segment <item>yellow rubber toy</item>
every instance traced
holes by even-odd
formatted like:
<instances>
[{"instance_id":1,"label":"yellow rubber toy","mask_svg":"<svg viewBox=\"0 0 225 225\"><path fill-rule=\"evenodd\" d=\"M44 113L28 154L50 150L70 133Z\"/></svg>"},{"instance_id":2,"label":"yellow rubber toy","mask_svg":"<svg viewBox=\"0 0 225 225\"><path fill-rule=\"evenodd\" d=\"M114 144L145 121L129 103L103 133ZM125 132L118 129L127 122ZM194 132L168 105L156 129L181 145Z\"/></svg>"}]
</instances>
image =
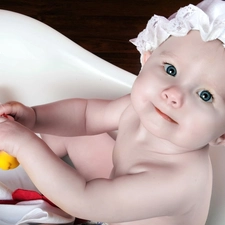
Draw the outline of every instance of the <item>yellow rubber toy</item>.
<instances>
[{"instance_id":1,"label":"yellow rubber toy","mask_svg":"<svg viewBox=\"0 0 225 225\"><path fill-rule=\"evenodd\" d=\"M3 151L0 151L0 169L4 170L8 170L13 169L17 167L18 167L19 163L16 158Z\"/></svg>"},{"instance_id":2,"label":"yellow rubber toy","mask_svg":"<svg viewBox=\"0 0 225 225\"><path fill-rule=\"evenodd\" d=\"M10 155L2 150L0 150L0 169L4 170L8 170L13 169L19 166L19 163L16 158ZM5 114L1 115L1 116L11 120L14 120L13 117L9 116Z\"/></svg>"}]
</instances>

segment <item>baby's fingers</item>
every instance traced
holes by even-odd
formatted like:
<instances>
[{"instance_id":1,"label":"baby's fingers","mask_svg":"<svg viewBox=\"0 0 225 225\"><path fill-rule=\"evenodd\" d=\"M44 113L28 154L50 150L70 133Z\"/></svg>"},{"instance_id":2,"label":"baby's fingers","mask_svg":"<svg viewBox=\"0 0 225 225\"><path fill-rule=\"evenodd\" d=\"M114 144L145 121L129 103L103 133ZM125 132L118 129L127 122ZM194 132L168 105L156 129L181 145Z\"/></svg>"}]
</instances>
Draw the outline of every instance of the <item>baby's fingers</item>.
<instances>
[{"instance_id":1,"label":"baby's fingers","mask_svg":"<svg viewBox=\"0 0 225 225\"><path fill-rule=\"evenodd\" d=\"M0 116L0 123L2 123L6 121L8 119L4 116Z\"/></svg>"},{"instance_id":2,"label":"baby's fingers","mask_svg":"<svg viewBox=\"0 0 225 225\"><path fill-rule=\"evenodd\" d=\"M8 103L2 104L0 106L0 115L5 115L10 116L14 118L14 120L19 121L22 119L23 121L23 117L25 112L26 107L22 104L20 102L12 101L10 102L6 102Z\"/></svg>"},{"instance_id":3,"label":"baby's fingers","mask_svg":"<svg viewBox=\"0 0 225 225\"><path fill-rule=\"evenodd\" d=\"M16 112L14 108L15 108L14 105L15 104L17 103L13 102L7 102L9 103L0 104L0 115L10 115L14 117L16 114Z\"/></svg>"}]
</instances>

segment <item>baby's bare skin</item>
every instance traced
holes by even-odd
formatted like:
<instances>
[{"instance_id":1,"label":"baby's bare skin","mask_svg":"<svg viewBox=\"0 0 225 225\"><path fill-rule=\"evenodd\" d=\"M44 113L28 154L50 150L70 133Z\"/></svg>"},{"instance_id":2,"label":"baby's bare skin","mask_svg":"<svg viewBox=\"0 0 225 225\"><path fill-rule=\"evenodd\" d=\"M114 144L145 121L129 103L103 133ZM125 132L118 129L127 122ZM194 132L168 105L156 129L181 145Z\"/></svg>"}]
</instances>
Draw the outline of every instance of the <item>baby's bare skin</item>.
<instances>
[{"instance_id":1,"label":"baby's bare skin","mask_svg":"<svg viewBox=\"0 0 225 225\"><path fill-rule=\"evenodd\" d=\"M212 179L211 165L207 148L184 154L163 154L152 151L148 148L155 139L148 134L148 142L140 150L143 140L134 141L137 136L142 136L137 133L137 129L132 130L134 123L128 127L125 120L123 124L123 119L135 121L139 122L130 105L124 113L121 119L120 133L117 139L117 143L113 152L113 160L114 168L111 173L112 165L109 160L112 156L112 150L114 141L106 134L86 137L64 138L54 137L48 138L45 134L44 139L58 155L64 154L59 152L54 146L58 141L66 147L65 149L69 154L77 170L88 180L99 178L106 178L110 176L111 179L129 174L130 175L146 174L146 182L150 184L141 190L152 193L151 202L156 194L157 189L162 185L159 184L163 182L161 191L164 192L156 198L157 203L153 207L159 206L154 209L160 213L160 208L165 205L165 198L163 194L167 195L168 190L175 201L178 191L184 192L182 202L177 211L177 215L171 216L160 216L144 220L138 222L141 225L176 225L203 224L208 213L210 199L211 195ZM136 222L118 223L109 223L113 225L135 225L138 223ZM173 201L170 201L168 209L172 208ZM93 158L99 163L93 165ZM121 132L129 135L120 135ZM135 188L134 184L130 189ZM103 142L105 149L102 148ZM173 186L172 180L176 185ZM63 147L59 148L61 152ZM82 151L82 155L78 153Z\"/></svg>"},{"instance_id":2,"label":"baby's bare skin","mask_svg":"<svg viewBox=\"0 0 225 225\"><path fill-rule=\"evenodd\" d=\"M144 220L138 222L141 225L176 225L203 224L208 213L210 198L211 194L212 180L211 164L208 155L208 150L204 149L184 154L163 154L152 151L148 148L155 139L149 135L148 139L149 143L146 143L142 149L139 148L144 140L134 141L139 134L137 134L137 129L133 130L133 124L128 127L125 120L123 124L123 119L135 121L139 122L138 118L135 119L136 115L130 106L124 113L121 119L121 124L120 131L115 148L113 152L113 160L114 166L110 178L112 179L130 174L131 175L146 174L146 182L150 184L144 186L147 188L142 188L142 192L152 192L151 201L153 201L157 190L163 182L161 191L164 193L157 197L155 207L158 205L155 209L159 214L165 203L165 199L164 194L168 197L168 190L176 201L177 192L184 190L182 202L177 211L177 215L171 216L160 216ZM59 139L59 137L54 138L45 140L50 146L58 140L66 146L66 149L75 165L78 164L78 170L84 176L88 173L88 180L110 176L106 171L110 171L112 164L106 160L107 156L110 160L112 154L110 142L114 142L110 137L105 134L92 137L64 138ZM93 158L90 157L91 151L102 167L106 168L103 173L102 168L97 171L92 168L98 168L98 165L93 165ZM109 223L113 225L135 225L138 223L136 222L118 223ZM170 201L168 209L172 208L173 201ZM105 158L98 161L103 152ZM129 133L129 136L125 135L120 135L121 131L123 133ZM103 143L106 144L104 149L101 148ZM73 147L79 145L79 149ZM78 153L82 150L82 156ZM86 146L89 141L90 147ZM135 188L134 184L130 189ZM105 155L103 151L108 152ZM206 171L204 175L202 171ZM175 184L173 187L173 180ZM98 151L102 149L102 152Z\"/></svg>"},{"instance_id":3,"label":"baby's bare skin","mask_svg":"<svg viewBox=\"0 0 225 225\"><path fill-rule=\"evenodd\" d=\"M71 99L31 108L15 102L7 103L0 110L0 114L11 114L18 123L0 117L0 148L17 158L39 190L58 206L70 214L76 217L113 224L152 225L204 225L206 220L210 202L212 183L212 173L208 149L209 145L217 145L224 144L225 136L225 91L223 87L225 51L220 41L203 42L198 31L193 31L183 37L172 37L167 40L152 53L146 53L143 58L143 67L133 86L131 94L112 101L108 100L97 100ZM45 135L45 140L49 146L35 135L32 131L46 134L70 137L59 140L60 148L55 148L56 144ZM51 148L60 156L68 152L74 162L76 170L65 164L52 152ZM86 171L92 171L88 165L97 159L103 163L93 174ZM93 135L97 134L101 136L94 136L90 145L85 145L85 139L73 136ZM106 133L119 129L115 143ZM98 150L98 154L106 150L104 157L92 153ZM57 196L65 189L63 200ZM105 168L107 172L102 173L100 168ZM207 94L210 101L204 101ZM79 155L79 150L86 152ZM113 168L109 178L109 174L113 164Z\"/></svg>"},{"instance_id":4,"label":"baby's bare skin","mask_svg":"<svg viewBox=\"0 0 225 225\"><path fill-rule=\"evenodd\" d=\"M210 199L212 182L211 165L208 155L208 150L204 149L197 151L184 154L164 154L159 152L155 152L149 147L155 142L155 138L148 134L146 134L147 139L138 140L135 138L144 136L136 129L132 130L133 126L121 125L119 134L129 132L129 135L119 135L117 141L114 151L113 159L115 167L112 174L112 178L119 177L127 174L134 175L139 175L143 176L143 183L144 187L138 187L145 197L144 191L149 193L149 214L152 218L141 221L130 222L122 224L164 225L175 225L204 224L205 220L207 216ZM138 127L139 120L129 107L122 118L129 119L136 122ZM142 207L140 206L140 211L147 209L148 204ZM136 204L142 205L137 200ZM122 223L114 223L118 225ZM131 189L136 188L131 186ZM129 140L136 140L132 142Z\"/></svg>"}]
</instances>

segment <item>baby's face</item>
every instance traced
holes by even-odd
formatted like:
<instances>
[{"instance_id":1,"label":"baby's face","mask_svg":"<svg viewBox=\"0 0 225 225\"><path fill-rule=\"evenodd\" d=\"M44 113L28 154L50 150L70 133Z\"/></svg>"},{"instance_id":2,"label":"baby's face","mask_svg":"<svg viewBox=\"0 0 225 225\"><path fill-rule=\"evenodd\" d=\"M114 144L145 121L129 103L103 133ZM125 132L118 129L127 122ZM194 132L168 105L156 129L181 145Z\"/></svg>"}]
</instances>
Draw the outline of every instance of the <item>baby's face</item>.
<instances>
[{"instance_id":1,"label":"baby's face","mask_svg":"<svg viewBox=\"0 0 225 225\"><path fill-rule=\"evenodd\" d=\"M222 44L218 39L210 42L203 42L198 31L193 31L184 37L171 37L155 50L144 64L144 66L134 84L131 95L133 105L139 116L143 125L152 133L157 136L184 148L197 149L204 146L210 142L215 140L225 133L225 50Z\"/></svg>"}]
</instances>

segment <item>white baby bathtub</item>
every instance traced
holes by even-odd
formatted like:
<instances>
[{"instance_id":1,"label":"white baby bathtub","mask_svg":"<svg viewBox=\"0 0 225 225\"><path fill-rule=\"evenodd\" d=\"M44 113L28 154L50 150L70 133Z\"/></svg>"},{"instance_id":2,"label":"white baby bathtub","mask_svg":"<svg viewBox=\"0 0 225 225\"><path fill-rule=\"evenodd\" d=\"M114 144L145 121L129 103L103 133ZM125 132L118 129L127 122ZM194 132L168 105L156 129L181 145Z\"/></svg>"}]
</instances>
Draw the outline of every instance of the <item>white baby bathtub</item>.
<instances>
[{"instance_id":1,"label":"white baby bathtub","mask_svg":"<svg viewBox=\"0 0 225 225\"><path fill-rule=\"evenodd\" d=\"M29 105L41 104L66 98L75 97L102 98L112 99L123 95L129 93L136 76L121 69L95 56L56 31L42 23L23 15L4 10L0 10L0 102L12 100L17 100ZM212 149L212 160L214 171L214 181L212 201L207 225L225 225L225 175L223 175L225 170L225 152L223 148ZM10 171L0 171L0 179L15 189L17 184L25 188L34 188L26 176L21 168ZM2 215L0 214L0 220Z\"/></svg>"}]
</instances>

